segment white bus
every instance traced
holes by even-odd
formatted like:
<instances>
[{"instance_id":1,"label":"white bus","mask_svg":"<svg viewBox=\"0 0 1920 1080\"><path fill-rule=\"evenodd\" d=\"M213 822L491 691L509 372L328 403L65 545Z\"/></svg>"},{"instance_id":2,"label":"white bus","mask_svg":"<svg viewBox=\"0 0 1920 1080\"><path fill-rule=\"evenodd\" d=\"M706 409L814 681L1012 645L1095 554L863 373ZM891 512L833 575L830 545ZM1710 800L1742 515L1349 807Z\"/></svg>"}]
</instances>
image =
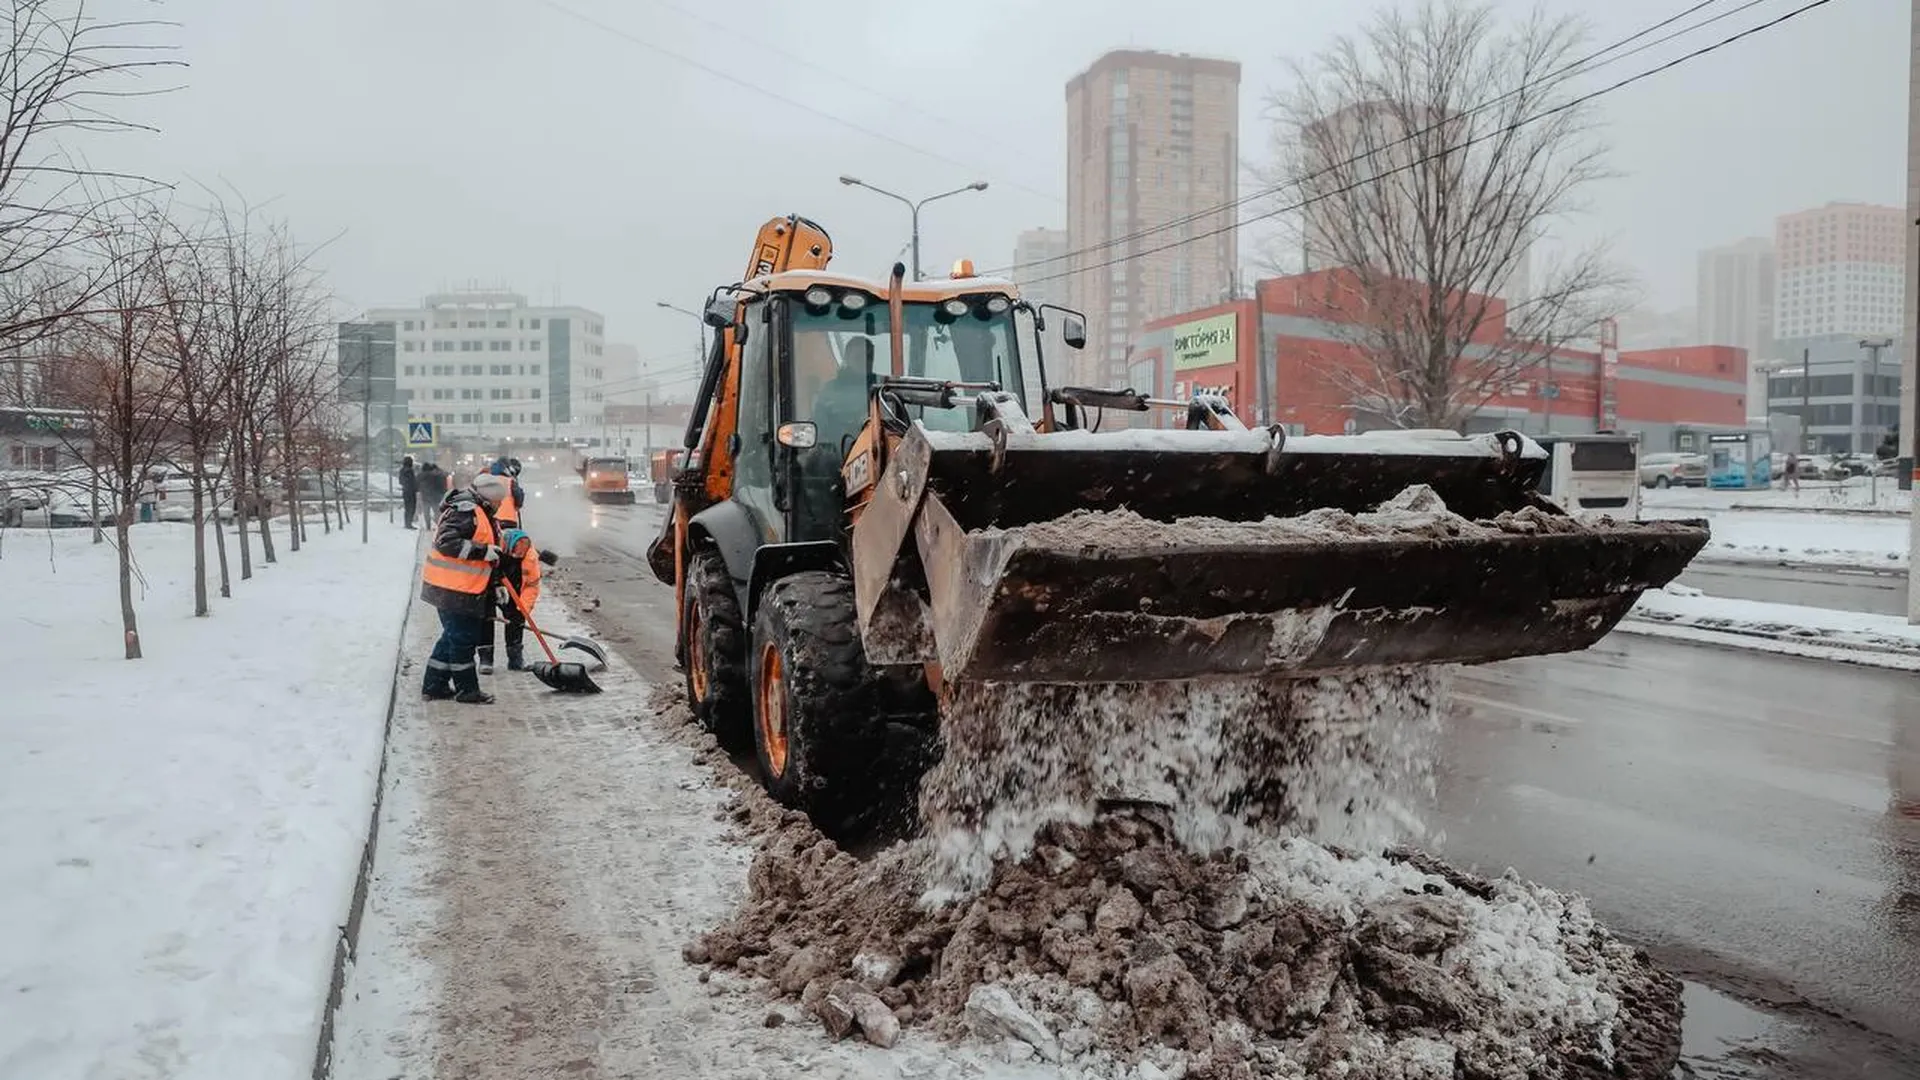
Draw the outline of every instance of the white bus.
<instances>
[{"instance_id":1,"label":"white bus","mask_svg":"<svg viewBox=\"0 0 1920 1080\"><path fill-rule=\"evenodd\" d=\"M1543 495L1576 517L1608 516L1620 521L1639 518L1640 502L1639 448L1636 434L1542 434L1532 437L1549 452L1550 460L1538 487Z\"/></svg>"}]
</instances>

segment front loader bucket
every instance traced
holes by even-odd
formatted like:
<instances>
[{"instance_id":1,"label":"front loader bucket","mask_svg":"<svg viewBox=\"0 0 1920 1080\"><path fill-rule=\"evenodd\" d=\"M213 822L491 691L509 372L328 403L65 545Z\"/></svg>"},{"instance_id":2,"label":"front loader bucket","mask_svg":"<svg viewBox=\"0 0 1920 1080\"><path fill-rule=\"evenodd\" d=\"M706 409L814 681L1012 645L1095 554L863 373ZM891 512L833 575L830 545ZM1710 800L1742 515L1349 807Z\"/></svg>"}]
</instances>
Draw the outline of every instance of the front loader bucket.
<instances>
[{"instance_id":1,"label":"front loader bucket","mask_svg":"<svg viewBox=\"0 0 1920 1080\"><path fill-rule=\"evenodd\" d=\"M1238 676L1305 676L1396 665L1487 661L1584 649L1608 633L1644 591L1671 582L1707 541L1704 522L1582 522L1569 517L1532 490L1547 459L1541 447L1512 433L1468 438L1408 433L1273 440L1267 432L1139 431L1011 435L997 451L988 436L932 433L916 428L902 443L889 474L924 477L924 492L913 492L913 534L890 578L892 600L863 601L863 616L899 610L900 582L924 583L922 619L931 632L921 645L950 681L1073 683L1138 682ZM862 556L864 520L856 532L856 573Z\"/></svg>"}]
</instances>

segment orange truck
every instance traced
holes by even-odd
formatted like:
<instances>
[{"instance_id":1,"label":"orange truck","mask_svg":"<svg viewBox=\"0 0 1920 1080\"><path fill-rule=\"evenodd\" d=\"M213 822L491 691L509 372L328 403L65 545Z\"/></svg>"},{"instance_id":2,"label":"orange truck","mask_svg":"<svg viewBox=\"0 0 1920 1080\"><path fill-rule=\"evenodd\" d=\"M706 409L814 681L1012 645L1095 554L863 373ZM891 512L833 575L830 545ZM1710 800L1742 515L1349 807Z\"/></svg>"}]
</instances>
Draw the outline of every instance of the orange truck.
<instances>
[{"instance_id":1,"label":"orange truck","mask_svg":"<svg viewBox=\"0 0 1920 1080\"><path fill-rule=\"evenodd\" d=\"M654 451L650 458L650 467L654 501L664 505L670 501L674 475L679 469L686 456L686 450L675 448Z\"/></svg>"},{"instance_id":2,"label":"orange truck","mask_svg":"<svg viewBox=\"0 0 1920 1080\"><path fill-rule=\"evenodd\" d=\"M627 458L621 457L586 457L582 463L581 470L586 497L593 502L610 502L631 504L635 502L635 494L631 488Z\"/></svg>"}]
</instances>

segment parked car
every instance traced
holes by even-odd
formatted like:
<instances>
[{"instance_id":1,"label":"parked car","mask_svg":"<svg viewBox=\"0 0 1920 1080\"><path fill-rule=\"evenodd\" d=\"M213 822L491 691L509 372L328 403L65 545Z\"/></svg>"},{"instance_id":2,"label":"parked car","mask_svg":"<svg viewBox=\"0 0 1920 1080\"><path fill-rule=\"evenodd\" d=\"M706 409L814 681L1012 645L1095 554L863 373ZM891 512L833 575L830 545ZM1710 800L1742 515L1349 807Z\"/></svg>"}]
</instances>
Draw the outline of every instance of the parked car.
<instances>
[{"instance_id":1,"label":"parked car","mask_svg":"<svg viewBox=\"0 0 1920 1080\"><path fill-rule=\"evenodd\" d=\"M1639 473L1641 486L1662 489L1675 486L1704 487L1708 485L1708 462L1704 455L1681 453L1658 453L1640 456Z\"/></svg>"}]
</instances>

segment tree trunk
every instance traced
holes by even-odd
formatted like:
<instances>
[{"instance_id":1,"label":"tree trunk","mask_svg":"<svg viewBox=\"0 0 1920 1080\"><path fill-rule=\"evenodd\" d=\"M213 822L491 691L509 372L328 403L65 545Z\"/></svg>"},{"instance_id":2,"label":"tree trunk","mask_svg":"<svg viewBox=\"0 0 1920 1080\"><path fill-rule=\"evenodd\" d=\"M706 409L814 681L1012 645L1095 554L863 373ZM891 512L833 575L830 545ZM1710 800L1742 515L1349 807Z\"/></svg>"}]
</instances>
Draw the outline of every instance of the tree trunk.
<instances>
[{"instance_id":1,"label":"tree trunk","mask_svg":"<svg viewBox=\"0 0 1920 1080\"><path fill-rule=\"evenodd\" d=\"M191 480L193 503L192 518L193 540L194 617L206 617L210 611L207 581L207 564L205 547L206 517L205 483L200 465L196 462Z\"/></svg>"},{"instance_id":2,"label":"tree trunk","mask_svg":"<svg viewBox=\"0 0 1920 1080\"><path fill-rule=\"evenodd\" d=\"M136 493L130 493L123 509L116 517L116 530L119 596L123 626L125 659L140 659L142 655L132 591L132 570L130 550L130 527Z\"/></svg>"},{"instance_id":3,"label":"tree trunk","mask_svg":"<svg viewBox=\"0 0 1920 1080\"><path fill-rule=\"evenodd\" d=\"M214 519L214 532L219 578L219 593L223 599L229 599L231 595L231 581L227 549L225 541L224 527L219 518L216 507ZM244 531L244 519L241 515L239 490L236 486L234 498L236 522Z\"/></svg>"},{"instance_id":4,"label":"tree trunk","mask_svg":"<svg viewBox=\"0 0 1920 1080\"><path fill-rule=\"evenodd\" d=\"M90 522L92 534L92 543L97 545L104 542L104 531L99 524L100 510L100 486L97 461L89 470Z\"/></svg>"}]
</instances>

